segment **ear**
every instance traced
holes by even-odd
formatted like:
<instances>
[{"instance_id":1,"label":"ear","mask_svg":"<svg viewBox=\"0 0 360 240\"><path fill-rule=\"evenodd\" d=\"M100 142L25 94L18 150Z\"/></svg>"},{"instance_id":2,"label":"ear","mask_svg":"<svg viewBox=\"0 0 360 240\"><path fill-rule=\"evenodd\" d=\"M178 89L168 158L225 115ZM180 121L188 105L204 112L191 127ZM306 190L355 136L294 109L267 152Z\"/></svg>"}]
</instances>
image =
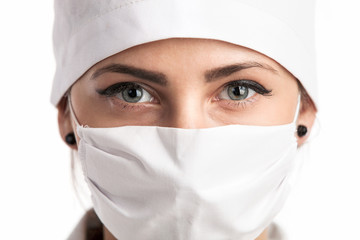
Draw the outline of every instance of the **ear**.
<instances>
[{"instance_id":1,"label":"ear","mask_svg":"<svg viewBox=\"0 0 360 240\"><path fill-rule=\"evenodd\" d=\"M77 144L72 144L74 145L68 144L65 140L66 136L70 133L75 133L75 131L72 125L70 113L68 106L68 102L66 97L63 97L57 107L58 109L58 120L59 130L61 137L66 144L72 149L77 150Z\"/></svg>"},{"instance_id":2,"label":"ear","mask_svg":"<svg viewBox=\"0 0 360 240\"><path fill-rule=\"evenodd\" d=\"M297 136L298 147L301 147L306 141L309 137L314 123L315 122L316 114L317 110L315 109L314 105L304 104L301 108L300 114L297 123L297 127L300 125L302 125L306 127L307 128L307 132L305 136L301 137Z\"/></svg>"}]
</instances>

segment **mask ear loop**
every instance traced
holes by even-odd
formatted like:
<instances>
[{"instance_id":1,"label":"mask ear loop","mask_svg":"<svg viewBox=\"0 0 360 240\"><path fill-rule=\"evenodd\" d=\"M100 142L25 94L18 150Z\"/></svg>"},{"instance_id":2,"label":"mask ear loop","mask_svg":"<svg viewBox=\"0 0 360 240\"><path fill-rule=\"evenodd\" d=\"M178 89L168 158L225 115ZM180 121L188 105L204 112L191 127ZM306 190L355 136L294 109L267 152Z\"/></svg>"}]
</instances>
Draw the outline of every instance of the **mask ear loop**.
<instances>
[{"instance_id":1,"label":"mask ear loop","mask_svg":"<svg viewBox=\"0 0 360 240\"><path fill-rule=\"evenodd\" d=\"M294 118L292 123L296 124L297 121L300 113L301 100L301 96L299 93L298 97L298 101L296 109Z\"/></svg>"},{"instance_id":2,"label":"mask ear loop","mask_svg":"<svg viewBox=\"0 0 360 240\"><path fill-rule=\"evenodd\" d=\"M87 209L91 206L90 202L90 194L83 185L85 184L80 180L79 175L80 177L79 169L81 169L79 165L79 159L77 159L77 151L72 149L70 153L71 165L71 172L72 184L75 194L75 195L79 202L82 209L86 210ZM71 99L70 88L65 95L67 98L68 105L68 109L72 118L77 126L78 127L89 127L86 125L84 126L79 123L75 115L72 105Z\"/></svg>"},{"instance_id":3,"label":"mask ear loop","mask_svg":"<svg viewBox=\"0 0 360 240\"><path fill-rule=\"evenodd\" d=\"M85 127L89 127L86 125L85 126L80 124L78 121L73 109L71 99L71 91L69 90L67 94L68 105L69 107L70 114L72 118L77 126Z\"/></svg>"}]
</instances>

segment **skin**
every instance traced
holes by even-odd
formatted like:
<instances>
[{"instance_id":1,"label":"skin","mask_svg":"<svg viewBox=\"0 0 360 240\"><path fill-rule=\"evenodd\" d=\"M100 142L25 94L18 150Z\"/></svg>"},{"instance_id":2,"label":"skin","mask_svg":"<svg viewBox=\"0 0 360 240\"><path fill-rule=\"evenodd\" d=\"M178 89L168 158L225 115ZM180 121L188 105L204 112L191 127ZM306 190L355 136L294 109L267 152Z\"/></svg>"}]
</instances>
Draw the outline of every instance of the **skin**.
<instances>
[{"instance_id":1,"label":"skin","mask_svg":"<svg viewBox=\"0 0 360 240\"><path fill-rule=\"evenodd\" d=\"M287 124L293 121L298 100L299 90L295 77L275 61L261 53L236 45L216 40L194 39L167 39L136 46L114 55L98 63L92 67L72 86L71 93L72 106L79 123L93 127L110 127L130 125L146 125L181 128L207 128L233 124L269 126ZM121 98L121 94L113 96L102 96L98 92L120 82L135 82L142 85L152 96L139 103L127 103ZM230 82L244 79L256 82L272 93L263 95L256 93L244 100L230 100L226 86ZM166 78L166 85L160 85L141 77L123 73L107 72L99 69L107 68L111 63L154 72ZM75 132L76 126L67 109L67 101L63 99L58 106L58 116L60 133L63 140L69 132ZM306 125L310 134L315 119L316 109L309 107L302 109L296 124ZM222 76L216 70L235 64L241 64L247 68ZM105 240L115 239L105 227L104 236ZM301 138L297 137L299 148L307 139L309 134ZM267 231L264 231L256 240L267 240ZM77 145L69 145L70 148L77 150ZM209 75L214 77L209 82Z\"/></svg>"}]
</instances>

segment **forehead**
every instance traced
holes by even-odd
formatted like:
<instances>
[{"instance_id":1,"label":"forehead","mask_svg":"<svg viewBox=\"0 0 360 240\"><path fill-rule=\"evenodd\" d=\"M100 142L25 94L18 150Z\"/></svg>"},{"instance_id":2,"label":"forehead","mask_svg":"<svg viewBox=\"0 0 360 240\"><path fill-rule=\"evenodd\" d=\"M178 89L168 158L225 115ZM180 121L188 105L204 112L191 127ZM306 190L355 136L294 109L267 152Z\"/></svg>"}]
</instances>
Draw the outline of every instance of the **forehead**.
<instances>
[{"instance_id":1,"label":"forehead","mask_svg":"<svg viewBox=\"0 0 360 240\"><path fill-rule=\"evenodd\" d=\"M222 41L209 39L174 38L151 42L139 45L125 50L105 59L92 67L93 71L109 64L115 63L128 64L155 70L162 71L164 67L173 69L177 69L181 67L194 68L201 70L228 64L247 62L257 62L268 65L279 71L286 71L282 66L272 59L258 52L245 47Z\"/></svg>"}]
</instances>

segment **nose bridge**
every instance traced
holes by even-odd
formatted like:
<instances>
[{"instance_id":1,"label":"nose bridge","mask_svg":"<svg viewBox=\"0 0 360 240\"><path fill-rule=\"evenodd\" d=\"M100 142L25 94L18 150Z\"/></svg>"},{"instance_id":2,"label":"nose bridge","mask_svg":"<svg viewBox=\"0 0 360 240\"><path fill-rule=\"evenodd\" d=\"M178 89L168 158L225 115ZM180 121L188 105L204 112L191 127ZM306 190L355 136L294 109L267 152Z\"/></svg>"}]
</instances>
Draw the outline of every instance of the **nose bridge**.
<instances>
[{"instance_id":1,"label":"nose bridge","mask_svg":"<svg viewBox=\"0 0 360 240\"><path fill-rule=\"evenodd\" d=\"M176 101L173 103L169 112L168 121L168 126L170 127L190 129L200 128L204 128L209 127L205 109L204 110L204 105L199 97L193 96L182 96L181 100Z\"/></svg>"}]
</instances>

